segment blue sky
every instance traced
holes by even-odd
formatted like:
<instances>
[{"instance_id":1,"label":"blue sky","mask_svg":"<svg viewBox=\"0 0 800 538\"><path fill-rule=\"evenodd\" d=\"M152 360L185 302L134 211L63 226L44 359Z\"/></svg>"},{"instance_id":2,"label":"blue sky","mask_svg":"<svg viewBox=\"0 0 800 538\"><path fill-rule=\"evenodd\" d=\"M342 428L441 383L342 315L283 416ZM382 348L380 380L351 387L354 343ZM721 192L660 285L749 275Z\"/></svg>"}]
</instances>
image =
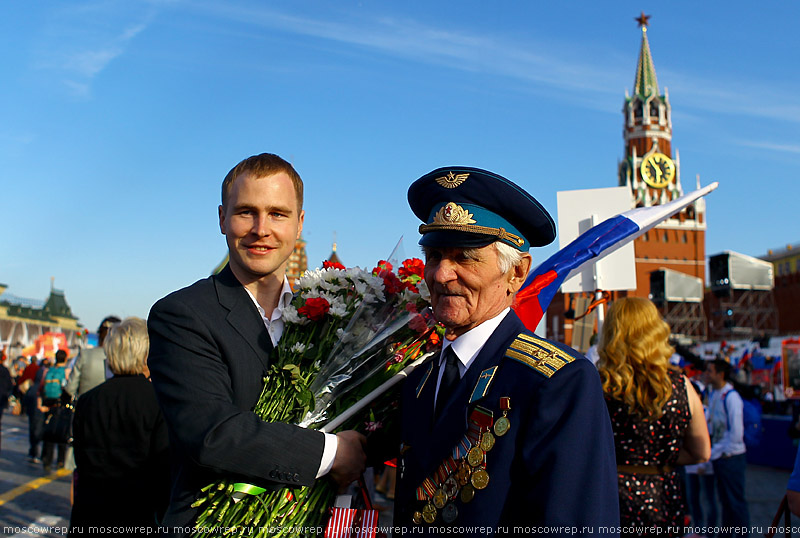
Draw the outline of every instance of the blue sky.
<instances>
[{"instance_id":1,"label":"blue sky","mask_svg":"<svg viewBox=\"0 0 800 538\"><path fill-rule=\"evenodd\" d=\"M0 243L0 280L16 296L45 299L53 276L82 323L93 330L105 314L145 316L156 299L207 275L226 253L216 220L221 179L241 158L268 150L291 160L307 184L305 238L311 267L328 257L335 234L341 259L348 265L370 265L387 254L402 235L406 254L416 254L417 223L404 198L409 183L435 167L456 164L487 168L520 183L556 215L556 191L617 186L616 166L623 153L621 109L626 89L632 89L641 35L634 18L643 10L652 16L648 35L662 93L668 87L673 111L673 149L680 152L683 187L691 191L698 173L703 185L717 180L721 186L708 197L707 255L729 250L755 256L800 240L795 222L800 192L800 94L798 2L546 2L210 1L6 1L0 5L0 175L4 229ZM549 247L532 252L540 261L555 250Z\"/></svg>"}]
</instances>

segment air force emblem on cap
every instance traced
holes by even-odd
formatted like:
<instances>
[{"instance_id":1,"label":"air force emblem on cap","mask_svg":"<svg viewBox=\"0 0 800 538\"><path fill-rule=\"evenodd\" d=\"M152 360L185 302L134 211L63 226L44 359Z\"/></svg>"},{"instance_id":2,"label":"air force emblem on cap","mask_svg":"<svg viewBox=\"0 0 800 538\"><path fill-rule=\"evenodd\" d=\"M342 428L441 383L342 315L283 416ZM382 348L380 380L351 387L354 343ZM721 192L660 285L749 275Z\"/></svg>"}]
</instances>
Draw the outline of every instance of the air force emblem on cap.
<instances>
[{"instance_id":1,"label":"air force emblem on cap","mask_svg":"<svg viewBox=\"0 0 800 538\"><path fill-rule=\"evenodd\" d=\"M453 202L449 202L437 211L434 217L432 224L440 225L457 224L463 225L474 224L477 222L473 219L473 214L457 204Z\"/></svg>"},{"instance_id":2,"label":"air force emblem on cap","mask_svg":"<svg viewBox=\"0 0 800 538\"><path fill-rule=\"evenodd\" d=\"M469 173L455 174L451 171L447 175L435 179L436 183L445 188L451 189L457 187L463 183L467 179L470 174Z\"/></svg>"}]
</instances>

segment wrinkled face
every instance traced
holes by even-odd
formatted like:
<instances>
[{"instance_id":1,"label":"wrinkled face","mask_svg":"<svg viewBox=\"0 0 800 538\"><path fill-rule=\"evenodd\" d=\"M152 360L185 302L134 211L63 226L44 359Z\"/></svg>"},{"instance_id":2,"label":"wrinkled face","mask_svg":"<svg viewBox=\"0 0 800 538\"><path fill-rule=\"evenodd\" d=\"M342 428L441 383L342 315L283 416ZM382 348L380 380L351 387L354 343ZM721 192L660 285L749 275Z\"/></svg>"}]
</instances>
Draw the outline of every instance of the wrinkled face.
<instances>
[{"instance_id":1,"label":"wrinkled face","mask_svg":"<svg viewBox=\"0 0 800 538\"><path fill-rule=\"evenodd\" d=\"M304 212L299 209L292 180L284 171L265 177L240 176L234 181L225 207L219 205L220 230L225 235L229 250L231 269L240 281L245 284L274 275L279 279L283 278L287 262L302 231Z\"/></svg>"},{"instance_id":2,"label":"wrinkled face","mask_svg":"<svg viewBox=\"0 0 800 538\"><path fill-rule=\"evenodd\" d=\"M425 271L425 280L430 290L432 306L436 320L440 322L452 333L459 336L485 321L494 317L511 304L516 290L511 281L511 272L503 274L498 267L497 251L493 244L476 249L425 247L426 262Z\"/></svg>"}]
</instances>

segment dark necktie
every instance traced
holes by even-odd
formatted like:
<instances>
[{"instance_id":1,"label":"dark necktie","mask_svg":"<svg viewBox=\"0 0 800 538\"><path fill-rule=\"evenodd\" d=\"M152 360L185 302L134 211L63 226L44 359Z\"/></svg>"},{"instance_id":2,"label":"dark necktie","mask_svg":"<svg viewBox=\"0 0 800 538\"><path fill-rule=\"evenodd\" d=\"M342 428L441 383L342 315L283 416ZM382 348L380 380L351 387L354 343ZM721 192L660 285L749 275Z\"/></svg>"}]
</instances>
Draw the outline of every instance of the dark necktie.
<instances>
[{"instance_id":1,"label":"dark necktie","mask_svg":"<svg viewBox=\"0 0 800 538\"><path fill-rule=\"evenodd\" d=\"M436 403L436 419L440 416L443 409L448 400L454 391L460 379L460 375L458 363L459 361L457 356L453 350L452 346L448 346L445 352L445 360L444 371L439 388Z\"/></svg>"}]
</instances>

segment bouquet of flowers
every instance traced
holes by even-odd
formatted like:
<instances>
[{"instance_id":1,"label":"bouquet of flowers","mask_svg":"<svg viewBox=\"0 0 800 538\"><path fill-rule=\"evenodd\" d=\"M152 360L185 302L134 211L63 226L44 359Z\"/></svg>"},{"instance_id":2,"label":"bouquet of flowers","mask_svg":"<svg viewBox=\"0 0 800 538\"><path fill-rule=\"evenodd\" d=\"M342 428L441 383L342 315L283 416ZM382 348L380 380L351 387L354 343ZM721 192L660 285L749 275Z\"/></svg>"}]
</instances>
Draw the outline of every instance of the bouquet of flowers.
<instances>
[{"instance_id":1,"label":"bouquet of flowers","mask_svg":"<svg viewBox=\"0 0 800 538\"><path fill-rule=\"evenodd\" d=\"M339 264L326 262L321 270L309 271L296 282L297 293L283 315L285 325L283 335L277 347L260 398L253 411L264 421L294 423L305 427L333 431L342 426L363 431L379 428L392 414L391 407L396 405L396 396L389 388L402 371L436 351L444 329L436 326L428 307L429 294L422 278L423 261L409 258L394 273L392 264L383 260L370 272L357 268L347 269ZM196 536L212 536L222 530L229 536L292 536L300 534L297 529L322 527L335 493L330 480L318 480L312 487L295 489L286 487L271 492L249 484L223 480L205 487L195 505L203 508L196 524ZM364 404L372 400L370 409Z\"/></svg>"}]
</instances>

